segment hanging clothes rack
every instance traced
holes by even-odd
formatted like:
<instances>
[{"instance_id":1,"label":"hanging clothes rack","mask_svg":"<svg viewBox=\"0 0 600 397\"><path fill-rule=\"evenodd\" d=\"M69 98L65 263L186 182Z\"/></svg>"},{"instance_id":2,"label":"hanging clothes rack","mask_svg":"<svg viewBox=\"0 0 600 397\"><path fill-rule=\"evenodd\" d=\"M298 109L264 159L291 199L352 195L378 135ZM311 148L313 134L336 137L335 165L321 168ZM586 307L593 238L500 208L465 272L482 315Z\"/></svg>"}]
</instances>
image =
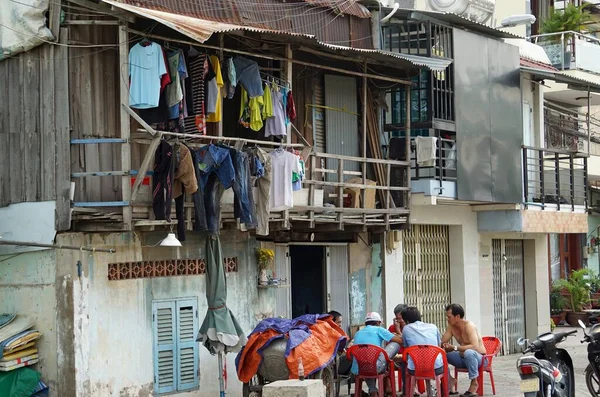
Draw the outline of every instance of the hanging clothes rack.
<instances>
[{"instance_id":1,"label":"hanging clothes rack","mask_svg":"<svg viewBox=\"0 0 600 397\"><path fill-rule=\"evenodd\" d=\"M264 72L260 71L261 78L263 82L265 82L269 84L274 84L281 88L283 88L290 89L290 85L289 82L285 81L284 79L275 77Z\"/></svg>"},{"instance_id":2,"label":"hanging clothes rack","mask_svg":"<svg viewBox=\"0 0 600 397\"><path fill-rule=\"evenodd\" d=\"M184 138L191 140L217 141L230 142L240 142L251 143L269 146L278 147L300 147L304 149L305 145L300 143L287 143L283 144L279 142L257 140L233 137L229 137L205 135L196 134L180 133L165 131L155 131L162 139L166 136L170 136ZM147 130L142 128L137 131L141 132L147 132ZM154 135L155 139L158 136Z\"/></svg>"}]
</instances>

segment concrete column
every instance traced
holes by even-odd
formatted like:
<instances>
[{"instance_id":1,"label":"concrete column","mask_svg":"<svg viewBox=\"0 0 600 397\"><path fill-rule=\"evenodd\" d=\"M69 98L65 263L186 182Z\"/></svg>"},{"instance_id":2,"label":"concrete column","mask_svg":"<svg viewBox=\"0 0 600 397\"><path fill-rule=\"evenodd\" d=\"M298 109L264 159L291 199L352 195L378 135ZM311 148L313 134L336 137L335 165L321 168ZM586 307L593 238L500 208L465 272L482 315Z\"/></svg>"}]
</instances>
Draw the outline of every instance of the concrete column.
<instances>
[{"instance_id":1,"label":"concrete column","mask_svg":"<svg viewBox=\"0 0 600 397\"><path fill-rule=\"evenodd\" d=\"M540 234L531 239L524 240L524 268L525 292L526 333L528 338L533 338L542 333L550 330L549 284L548 261L547 234Z\"/></svg>"},{"instance_id":2,"label":"concrete column","mask_svg":"<svg viewBox=\"0 0 600 397\"><path fill-rule=\"evenodd\" d=\"M388 240L384 238L382 244L382 250L384 273L384 302L385 304L383 313L385 324L393 324L394 314L393 310L397 304L404 303L403 263L403 255L402 232L396 232L401 241L388 245ZM392 232L387 232L391 234Z\"/></svg>"},{"instance_id":3,"label":"concrete column","mask_svg":"<svg viewBox=\"0 0 600 397\"><path fill-rule=\"evenodd\" d=\"M466 318L480 326L481 322L480 292L481 290L478 280L480 279L479 258L478 252L479 238L476 222L469 222L459 226L450 226L449 234L450 252L450 268L451 302L460 304L464 307L466 314Z\"/></svg>"},{"instance_id":4,"label":"concrete column","mask_svg":"<svg viewBox=\"0 0 600 397\"><path fill-rule=\"evenodd\" d=\"M481 322L479 328L481 335L495 335L494 316L494 294L493 279L492 244L492 237L488 234L481 234L479 242L479 259L480 281L480 286L482 293L480 303Z\"/></svg>"}]
</instances>

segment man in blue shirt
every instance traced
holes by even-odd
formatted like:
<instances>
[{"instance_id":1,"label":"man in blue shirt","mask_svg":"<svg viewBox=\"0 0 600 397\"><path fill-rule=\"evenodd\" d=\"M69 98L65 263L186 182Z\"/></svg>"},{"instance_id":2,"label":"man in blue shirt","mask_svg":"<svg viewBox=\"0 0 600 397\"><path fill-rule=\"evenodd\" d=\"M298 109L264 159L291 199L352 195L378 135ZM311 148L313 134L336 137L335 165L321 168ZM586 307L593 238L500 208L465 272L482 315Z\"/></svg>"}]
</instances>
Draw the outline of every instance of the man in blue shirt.
<instances>
[{"instance_id":1,"label":"man in blue shirt","mask_svg":"<svg viewBox=\"0 0 600 397\"><path fill-rule=\"evenodd\" d=\"M412 346L419 345L431 345L441 347L441 335L439 329L433 324L421 322L421 315L419 311L416 307L407 307L402 313L402 317L406 324L403 329L403 334L402 335L404 347L406 349ZM436 358L434 368L435 366L435 373L438 375L444 372L442 356L441 355ZM409 373L414 374L415 366L411 358L409 358L407 363Z\"/></svg>"},{"instance_id":2,"label":"man in blue shirt","mask_svg":"<svg viewBox=\"0 0 600 397\"><path fill-rule=\"evenodd\" d=\"M365 327L356 333L351 344L367 344L382 347L384 342L388 343L385 349L391 359L397 354L402 343L402 337L398 335L393 334L385 328L381 327L382 321L381 316L375 312L371 312L367 314L365 321ZM367 379L365 382L368 387L370 397L378 397L378 392L375 379ZM352 369L352 373L358 374L358 363L353 359ZM380 373L384 371L385 367L384 366Z\"/></svg>"}]
</instances>

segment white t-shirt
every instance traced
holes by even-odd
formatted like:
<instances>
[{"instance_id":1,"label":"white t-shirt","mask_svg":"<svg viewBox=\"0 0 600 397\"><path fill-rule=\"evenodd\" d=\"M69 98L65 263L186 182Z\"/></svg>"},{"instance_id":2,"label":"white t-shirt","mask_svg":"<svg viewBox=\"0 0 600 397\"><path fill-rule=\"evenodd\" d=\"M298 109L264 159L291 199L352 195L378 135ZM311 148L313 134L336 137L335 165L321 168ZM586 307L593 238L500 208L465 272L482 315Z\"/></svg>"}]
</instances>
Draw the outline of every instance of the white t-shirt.
<instances>
[{"instance_id":1,"label":"white t-shirt","mask_svg":"<svg viewBox=\"0 0 600 397\"><path fill-rule=\"evenodd\" d=\"M274 211L280 211L292 208L293 204L292 177L293 172L299 172L299 162L297 156L289 152L281 150L276 150L270 153L271 159L271 166L272 172L271 176L270 199L270 209Z\"/></svg>"},{"instance_id":2,"label":"white t-shirt","mask_svg":"<svg viewBox=\"0 0 600 397\"><path fill-rule=\"evenodd\" d=\"M164 57L161 46L154 42L144 47L139 43L131 48L129 55L129 73L131 78L129 103L132 108L144 109L158 107L160 95L161 81L161 76L167 73Z\"/></svg>"}]
</instances>

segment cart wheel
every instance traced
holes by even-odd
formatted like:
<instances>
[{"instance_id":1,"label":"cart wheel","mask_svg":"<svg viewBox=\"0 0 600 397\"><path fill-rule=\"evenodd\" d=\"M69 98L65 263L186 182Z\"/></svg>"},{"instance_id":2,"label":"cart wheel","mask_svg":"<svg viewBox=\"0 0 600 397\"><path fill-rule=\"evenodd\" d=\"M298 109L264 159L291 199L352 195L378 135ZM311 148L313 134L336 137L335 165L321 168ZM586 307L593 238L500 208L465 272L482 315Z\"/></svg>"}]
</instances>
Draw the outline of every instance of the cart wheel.
<instances>
[{"instance_id":1,"label":"cart wheel","mask_svg":"<svg viewBox=\"0 0 600 397\"><path fill-rule=\"evenodd\" d=\"M263 379L259 376L255 375L250 381L249 383L243 383L242 393L243 397L262 397L262 387L264 383Z\"/></svg>"},{"instance_id":2,"label":"cart wheel","mask_svg":"<svg viewBox=\"0 0 600 397\"><path fill-rule=\"evenodd\" d=\"M326 397L336 397L336 381L335 379L332 365L329 365L322 370L318 372L314 375L314 379L322 379L324 384L326 388Z\"/></svg>"}]
</instances>

